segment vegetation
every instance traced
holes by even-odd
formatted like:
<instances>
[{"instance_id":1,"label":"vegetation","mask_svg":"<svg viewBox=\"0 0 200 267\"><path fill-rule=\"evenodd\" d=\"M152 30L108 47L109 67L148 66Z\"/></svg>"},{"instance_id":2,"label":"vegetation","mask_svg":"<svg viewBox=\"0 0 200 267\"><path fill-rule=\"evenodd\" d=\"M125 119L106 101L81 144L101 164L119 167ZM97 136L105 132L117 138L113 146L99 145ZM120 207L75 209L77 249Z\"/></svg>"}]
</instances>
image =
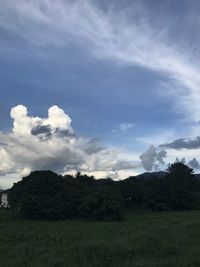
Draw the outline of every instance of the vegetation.
<instances>
[{"instance_id":1,"label":"vegetation","mask_svg":"<svg viewBox=\"0 0 200 267\"><path fill-rule=\"evenodd\" d=\"M80 174L75 178L72 176L68 175L64 177L50 171L37 171L31 173L29 176L25 177L13 186L9 193L9 203L15 214L23 218L49 220L57 220L78 217L89 217L93 219L104 220L119 220L123 217L121 212L123 201L116 189L114 189L109 186L95 185L95 181L93 177L89 177L85 175L81 176Z\"/></svg>"},{"instance_id":2,"label":"vegetation","mask_svg":"<svg viewBox=\"0 0 200 267\"><path fill-rule=\"evenodd\" d=\"M37 171L24 178L13 186L8 195L11 209L5 210L0 210L0 266L57 267L103 267L127 267L131 266L138 267L193 267L200 266L200 196L200 182L189 167L179 162L170 165L165 173L145 174L139 177L130 177L122 181L114 181L110 179L104 179L96 180L92 177L79 173L74 177L70 175L64 176L58 175L50 171Z\"/></svg>"},{"instance_id":3,"label":"vegetation","mask_svg":"<svg viewBox=\"0 0 200 267\"><path fill-rule=\"evenodd\" d=\"M200 182L193 173L192 169L180 162L175 162L169 166L166 173L162 174L162 176L151 175L150 177L145 177L145 176L137 178L131 177L127 179L120 182L118 187L121 194L126 201L127 207L132 208L148 209L156 211L177 210L185 210L200 209L200 200L199 196L200 190Z\"/></svg>"},{"instance_id":4,"label":"vegetation","mask_svg":"<svg viewBox=\"0 0 200 267\"><path fill-rule=\"evenodd\" d=\"M139 213L133 212L125 213L124 221L116 222L111 222L89 221L81 219L77 219L53 222L24 220L13 219L11 211L0 211L0 266L13 267L56 267L128 267L132 266L137 267L195 267L200 266L200 211L174 212L145 212Z\"/></svg>"},{"instance_id":5,"label":"vegetation","mask_svg":"<svg viewBox=\"0 0 200 267\"><path fill-rule=\"evenodd\" d=\"M28 219L56 220L79 217L85 217L97 220L112 220L118 221L122 219L122 208L135 209L147 209L155 211L184 210L189 210L200 209L200 182L195 176L192 169L180 162L177 162L168 166L167 172L161 175L150 174L150 176L130 177L122 181L115 182L110 179L104 179L96 180L92 177L79 173L74 177L70 175L62 176L50 171L37 171L24 178L19 182L15 184L9 192L9 203L15 214Z\"/></svg>"}]
</instances>

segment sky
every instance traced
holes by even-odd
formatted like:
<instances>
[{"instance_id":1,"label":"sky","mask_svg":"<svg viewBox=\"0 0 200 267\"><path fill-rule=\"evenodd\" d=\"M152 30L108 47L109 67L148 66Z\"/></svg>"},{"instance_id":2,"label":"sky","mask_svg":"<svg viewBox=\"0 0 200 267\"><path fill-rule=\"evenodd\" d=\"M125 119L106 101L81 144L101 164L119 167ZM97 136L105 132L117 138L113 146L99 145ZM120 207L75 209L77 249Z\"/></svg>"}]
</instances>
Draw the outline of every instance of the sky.
<instances>
[{"instance_id":1,"label":"sky","mask_svg":"<svg viewBox=\"0 0 200 267\"><path fill-rule=\"evenodd\" d=\"M199 172L200 166L200 72L200 33L200 1L190 0L151 0L114 0L108 1L82 0L1 0L0 19L0 88L1 92L0 109L0 186L5 189L32 171L50 169L61 174L81 172L101 178L108 177L115 179L121 179L147 171L165 170L169 164L178 159Z\"/></svg>"}]
</instances>

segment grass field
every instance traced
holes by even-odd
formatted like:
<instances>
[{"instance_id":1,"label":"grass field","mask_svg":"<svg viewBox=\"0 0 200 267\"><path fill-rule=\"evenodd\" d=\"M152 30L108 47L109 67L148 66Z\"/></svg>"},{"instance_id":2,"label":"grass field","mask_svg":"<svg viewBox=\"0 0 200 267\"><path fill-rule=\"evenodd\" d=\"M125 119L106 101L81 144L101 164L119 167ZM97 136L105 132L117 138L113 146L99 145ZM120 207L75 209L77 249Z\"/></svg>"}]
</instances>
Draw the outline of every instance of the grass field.
<instances>
[{"instance_id":1,"label":"grass field","mask_svg":"<svg viewBox=\"0 0 200 267\"><path fill-rule=\"evenodd\" d=\"M93 222L81 220L71 220L56 222L38 222L13 219L10 212L6 211L0 211L0 266L9 267L20 267L24 266L37 267L64 267L135 267L192 267L196 267L200 266L200 212L179 212L157 213L130 213L126 215L124 222Z\"/></svg>"}]
</instances>

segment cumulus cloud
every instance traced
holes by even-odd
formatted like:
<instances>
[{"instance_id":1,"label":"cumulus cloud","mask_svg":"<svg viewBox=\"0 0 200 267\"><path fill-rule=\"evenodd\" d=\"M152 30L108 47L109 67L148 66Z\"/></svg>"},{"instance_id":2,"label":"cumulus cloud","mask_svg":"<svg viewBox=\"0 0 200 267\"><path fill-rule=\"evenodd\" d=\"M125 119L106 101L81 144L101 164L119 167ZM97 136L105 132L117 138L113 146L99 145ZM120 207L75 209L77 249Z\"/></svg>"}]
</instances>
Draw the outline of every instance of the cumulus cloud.
<instances>
[{"instance_id":1,"label":"cumulus cloud","mask_svg":"<svg viewBox=\"0 0 200 267\"><path fill-rule=\"evenodd\" d=\"M141 161L144 168L145 169L149 171L151 171L153 167L155 161L156 155L156 149L152 144L147 150L146 152L145 152L141 155L140 156Z\"/></svg>"},{"instance_id":2,"label":"cumulus cloud","mask_svg":"<svg viewBox=\"0 0 200 267\"><path fill-rule=\"evenodd\" d=\"M154 145L150 145L146 152L140 155L140 158L143 168L148 171L152 171L152 169L157 170L160 164L165 164L164 159L167 156L167 152L163 150L159 151L157 149Z\"/></svg>"},{"instance_id":3,"label":"cumulus cloud","mask_svg":"<svg viewBox=\"0 0 200 267\"><path fill-rule=\"evenodd\" d=\"M168 159L170 159L170 162L176 161L181 162L188 165L195 170L199 170L200 168L200 164L197 158L199 157L200 147L200 136L195 136L197 137L189 138L183 138L175 139L174 141L158 145L157 149L163 149L167 150Z\"/></svg>"},{"instance_id":4,"label":"cumulus cloud","mask_svg":"<svg viewBox=\"0 0 200 267\"><path fill-rule=\"evenodd\" d=\"M25 175L34 170L39 170L50 169L62 173L73 171L98 172L96 171L107 173L111 172L137 168L139 164L132 161L126 160L120 157L120 150L113 148L108 148L102 144L99 140L75 135L74 131L71 125L71 119L62 109L57 106L49 108L47 118L29 116L26 106L19 105L12 108L10 114L13 120L13 127L10 133L6 133L0 132L0 138L1 142L0 147L0 175L5 177L9 174L14 177Z\"/></svg>"},{"instance_id":5,"label":"cumulus cloud","mask_svg":"<svg viewBox=\"0 0 200 267\"><path fill-rule=\"evenodd\" d=\"M195 170L197 170L196 171L200 169L200 163L198 159L194 156L199 156L199 150L197 146L195 145L196 141L193 143L194 139L187 139L187 143L185 139L178 139L176 140L181 140L181 142L175 142L169 143L170 145L163 144L156 147L152 145L147 149L148 150L141 155L140 154L140 158L143 168L147 170L148 171L158 171L159 169L160 164L165 165L165 163L164 159L167 157L169 162L173 163L174 162L180 162L189 166ZM162 149L165 148L166 150Z\"/></svg>"},{"instance_id":6,"label":"cumulus cloud","mask_svg":"<svg viewBox=\"0 0 200 267\"><path fill-rule=\"evenodd\" d=\"M32 132L34 134L42 134L47 133L50 131L56 132L58 129L62 131L63 130L68 130L69 132L73 132L72 128L71 127L71 120L70 118L62 109L55 105L48 109L48 118L46 118L32 117L28 116L28 112L26 107L22 105L18 105L18 106L12 108L10 114L10 115L13 120L13 132L17 135L28 135Z\"/></svg>"},{"instance_id":7,"label":"cumulus cloud","mask_svg":"<svg viewBox=\"0 0 200 267\"><path fill-rule=\"evenodd\" d=\"M188 162L188 164L191 168L196 169L194 170L200 169L200 165L199 161L195 158L194 158Z\"/></svg>"},{"instance_id":8,"label":"cumulus cloud","mask_svg":"<svg viewBox=\"0 0 200 267\"><path fill-rule=\"evenodd\" d=\"M174 149L180 150L181 149L196 149L200 148L200 136L195 137L197 138L191 139L187 139L183 138L177 139L170 143L162 144L161 143L160 147Z\"/></svg>"},{"instance_id":9,"label":"cumulus cloud","mask_svg":"<svg viewBox=\"0 0 200 267\"><path fill-rule=\"evenodd\" d=\"M164 159L165 157L166 159L167 153L165 150L160 150L162 151L157 152L156 158L159 163L161 164L165 164Z\"/></svg>"},{"instance_id":10,"label":"cumulus cloud","mask_svg":"<svg viewBox=\"0 0 200 267\"><path fill-rule=\"evenodd\" d=\"M197 146L195 145L197 141L196 139L178 139L173 142L167 144L163 144L156 147L153 145L149 146L149 147L140 157L141 162L144 169L148 171L153 171L151 170L158 171L161 164L162 165L164 166L166 164L164 159L167 157L169 162L173 163L174 162L180 162L184 164L188 165L196 171L200 169L200 163L198 159L197 159L199 155L199 150ZM176 143L177 140L182 140L177 142Z\"/></svg>"}]
</instances>

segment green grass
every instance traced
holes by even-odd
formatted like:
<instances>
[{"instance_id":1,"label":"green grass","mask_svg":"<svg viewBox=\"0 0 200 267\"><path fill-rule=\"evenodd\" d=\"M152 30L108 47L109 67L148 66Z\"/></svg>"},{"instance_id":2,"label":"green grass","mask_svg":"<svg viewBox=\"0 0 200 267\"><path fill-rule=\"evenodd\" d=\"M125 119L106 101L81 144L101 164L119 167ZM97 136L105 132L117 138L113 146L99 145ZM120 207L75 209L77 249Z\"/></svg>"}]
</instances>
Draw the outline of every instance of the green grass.
<instances>
[{"instance_id":1,"label":"green grass","mask_svg":"<svg viewBox=\"0 0 200 267\"><path fill-rule=\"evenodd\" d=\"M131 213L127 214L123 222L95 222L80 220L69 220L57 222L38 222L13 219L10 212L0 210L0 266L9 267L21 267L25 266L36 267L64 267L148 267L196 267L200 266L200 212L194 211L190 212L142 213Z\"/></svg>"}]
</instances>

